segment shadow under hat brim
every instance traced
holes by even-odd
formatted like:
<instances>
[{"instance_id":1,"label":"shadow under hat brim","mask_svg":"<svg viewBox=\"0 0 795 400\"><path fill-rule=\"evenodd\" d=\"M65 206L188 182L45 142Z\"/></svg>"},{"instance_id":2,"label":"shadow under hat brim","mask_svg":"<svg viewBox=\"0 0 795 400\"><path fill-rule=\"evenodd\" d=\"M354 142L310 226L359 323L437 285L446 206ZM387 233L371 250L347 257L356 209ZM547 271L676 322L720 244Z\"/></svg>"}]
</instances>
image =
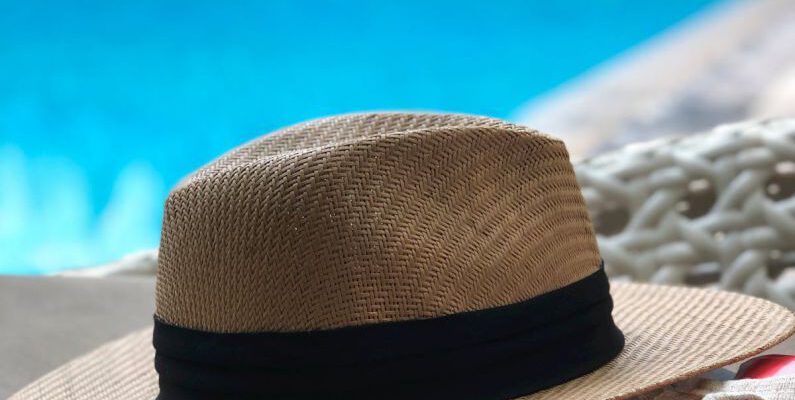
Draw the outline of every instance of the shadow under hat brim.
<instances>
[{"instance_id":1,"label":"shadow under hat brim","mask_svg":"<svg viewBox=\"0 0 795 400\"><path fill-rule=\"evenodd\" d=\"M626 346L617 358L592 373L540 392L522 397L521 400L564 399L625 399L755 355L783 341L795 331L795 315L785 308L765 300L745 295L712 290L630 283L614 283L611 288L615 304L614 319L626 336ZM153 365L152 330L145 329L109 343L49 373L12 396L10 400L48 399L53 400L82 399L107 399L152 400L158 395L158 379Z\"/></svg>"}]
</instances>

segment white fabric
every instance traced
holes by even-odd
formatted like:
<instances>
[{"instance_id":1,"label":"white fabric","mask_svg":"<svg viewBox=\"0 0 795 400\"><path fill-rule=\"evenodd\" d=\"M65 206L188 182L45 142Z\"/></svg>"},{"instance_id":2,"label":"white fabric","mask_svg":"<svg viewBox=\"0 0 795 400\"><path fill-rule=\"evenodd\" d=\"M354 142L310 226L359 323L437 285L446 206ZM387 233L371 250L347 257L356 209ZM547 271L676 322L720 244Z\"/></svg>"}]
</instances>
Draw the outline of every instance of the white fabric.
<instances>
[{"instance_id":1,"label":"white fabric","mask_svg":"<svg viewBox=\"0 0 795 400\"><path fill-rule=\"evenodd\" d=\"M775 378L757 379L732 380L724 382L697 378L672 385L643 396L638 396L633 400L791 400L795 399L795 376L784 376Z\"/></svg>"}]
</instances>

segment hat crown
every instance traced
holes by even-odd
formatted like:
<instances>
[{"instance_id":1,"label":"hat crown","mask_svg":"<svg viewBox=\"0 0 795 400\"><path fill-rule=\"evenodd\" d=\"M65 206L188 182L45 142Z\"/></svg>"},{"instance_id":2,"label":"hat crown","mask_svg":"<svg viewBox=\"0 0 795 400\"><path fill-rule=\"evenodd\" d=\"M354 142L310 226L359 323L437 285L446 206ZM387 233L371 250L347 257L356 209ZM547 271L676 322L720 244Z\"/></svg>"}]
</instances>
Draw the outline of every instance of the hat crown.
<instances>
[{"instance_id":1,"label":"hat crown","mask_svg":"<svg viewBox=\"0 0 795 400\"><path fill-rule=\"evenodd\" d=\"M489 118L439 114L378 114L333 117L294 126L252 141L228 153L186 178L173 190L166 202L158 267L157 317L176 326L217 332L303 331L435 317L516 303L568 285L598 270L599 257L592 225L563 143L524 127Z\"/></svg>"}]
</instances>

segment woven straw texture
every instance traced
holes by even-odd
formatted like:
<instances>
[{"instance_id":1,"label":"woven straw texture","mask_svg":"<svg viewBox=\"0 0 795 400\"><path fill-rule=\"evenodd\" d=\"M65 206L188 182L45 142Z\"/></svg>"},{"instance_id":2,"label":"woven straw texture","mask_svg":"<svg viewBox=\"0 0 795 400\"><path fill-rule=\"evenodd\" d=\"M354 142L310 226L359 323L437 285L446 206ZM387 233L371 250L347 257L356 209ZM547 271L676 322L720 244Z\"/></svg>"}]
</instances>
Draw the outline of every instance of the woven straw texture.
<instances>
[{"instance_id":1,"label":"woven straw texture","mask_svg":"<svg viewBox=\"0 0 795 400\"><path fill-rule=\"evenodd\" d=\"M594 232L563 143L530 130L491 119L463 116L415 114L368 114L331 118L300 125L257 140L231 152L181 182L167 200L158 268L157 315L168 322L196 329L223 332L280 331L318 329L377 322L425 318L513 303L565 286L597 270L599 261ZM622 399L751 356L785 339L795 328L795 317L789 310L761 299L726 292L625 283L613 286L615 320L627 337L626 349L613 361L593 373L524 399ZM145 330L107 345L55 371L24 389L11 399L153 399L158 387L152 363L151 330Z\"/></svg>"},{"instance_id":2,"label":"woven straw texture","mask_svg":"<svg viewBox=\"0 0 795 400\"><path fill-rule=\"evenodd\" d=\"M109 400L127 399L132 400L144 399L153 400L159 392L157 373L154 368L154 350L151 345L152 337L152 328L130 334L121 339L109 343L56 369L9 398L16 400L26 399L35 400Z\"/></svg>"},{"instance_id":3,"label":"woven straw texture","mask_svg":"<svg viewBox=\"0 0 795 400\"><path fill-rule=\"evenodd\" d=\"M158 270L157 315L165 321L180 326L217 332L295 331L434 317L514 303L562 287L595 272L600 262L592 226L563 143L531 130L492 119L458 115L420 114L362 114L323 119L276 132L235 149L181 182L166 202Z\"/></svg>"},{"instance_id":4,"label":"woven straw texture","mask_svg":"<svg viewBox=\"0 0 795 400\"><path fill-rule=\"evenodd\" d=\"M623 399L749 357L783 340L795 330L795 316L784 308L764 300L744 295L701 289L667 287L623 282L613 286L611 291L616 303L613 318L626 335L627 343L623 352L606 366L588 375L537 394L526 396L521 400L582 400ZM151 344L151 328L111 343L56 370L14 395L10 400L60 400L109 399L152 400L158 391L157 376L153 367L153 350Z\"/></svg>"},{"instance_id":5,"label":"woven straw texture","mask_svg":"<svg viewBox=\"0 0 795 400\"><path fill-rule=\"evenodd\" d=\"M722 126L709 133L630 146L576 164L576 171L599 237L600 248L609 276L656 283L701 285L742 292L769 299L795 310L795 119L763 120Z\"/></svg>"}]
</instances>

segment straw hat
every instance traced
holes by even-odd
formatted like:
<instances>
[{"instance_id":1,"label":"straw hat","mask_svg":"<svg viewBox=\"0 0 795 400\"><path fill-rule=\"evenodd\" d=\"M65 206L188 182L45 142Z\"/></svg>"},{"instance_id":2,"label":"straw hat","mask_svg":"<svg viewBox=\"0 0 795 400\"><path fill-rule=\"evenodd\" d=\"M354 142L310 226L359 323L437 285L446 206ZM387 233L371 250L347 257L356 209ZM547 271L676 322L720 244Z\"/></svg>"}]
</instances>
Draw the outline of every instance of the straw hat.
<instances>
[{"instance_id":1,"label":"straw hat","mask_svg":"<svg viewBox=\"0 0 795 400\"><path fill-rule=\"evenodd\" d=\"M17 393L12 399L152 399L215 398L342 399L614 399L632 396L759 353L791 335L795 326L792 312L762 299L711 290L624 283L609 286L600 260L593 229L563 143L533 130L492 119L458 115L416 114L363 114L329 118L291 127L241 146L184 179L166 201L159 261L154 327L114 341L58 369Z\"/></svg>"}]
</instances>

